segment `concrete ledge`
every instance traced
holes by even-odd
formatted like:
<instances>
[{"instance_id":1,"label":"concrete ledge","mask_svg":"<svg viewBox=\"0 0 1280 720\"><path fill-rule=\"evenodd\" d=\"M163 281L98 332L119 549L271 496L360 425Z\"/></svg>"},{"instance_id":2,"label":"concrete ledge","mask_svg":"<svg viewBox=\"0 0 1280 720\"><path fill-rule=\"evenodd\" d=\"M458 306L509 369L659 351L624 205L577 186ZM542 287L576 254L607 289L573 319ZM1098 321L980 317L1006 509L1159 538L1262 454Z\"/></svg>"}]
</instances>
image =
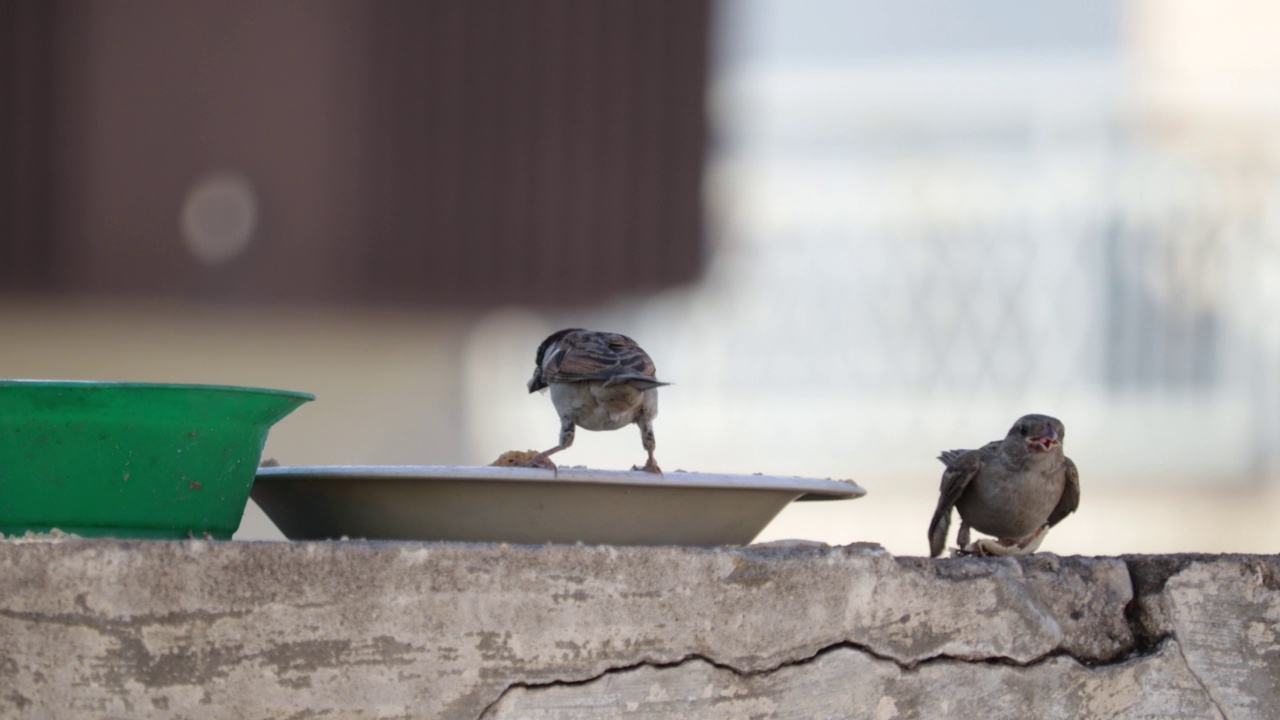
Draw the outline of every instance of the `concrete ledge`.
<instances>
[{"instance_id":1,"label":"concrete ledge","mask_svg":"<svg viewBox=\"0 0 1280 720\"><path fill-rule=\"evenodd\" d=\"M0 542L0 715L26 717L339 718L834 717L866 718L1275 717L1280 708L1280 559L1275 556L1147 556L1116 558L949 559L893 558L874 546L697 549L344 542L340 543L138 542L72 540L57 542Z\"/></svg>"}]
</instances>

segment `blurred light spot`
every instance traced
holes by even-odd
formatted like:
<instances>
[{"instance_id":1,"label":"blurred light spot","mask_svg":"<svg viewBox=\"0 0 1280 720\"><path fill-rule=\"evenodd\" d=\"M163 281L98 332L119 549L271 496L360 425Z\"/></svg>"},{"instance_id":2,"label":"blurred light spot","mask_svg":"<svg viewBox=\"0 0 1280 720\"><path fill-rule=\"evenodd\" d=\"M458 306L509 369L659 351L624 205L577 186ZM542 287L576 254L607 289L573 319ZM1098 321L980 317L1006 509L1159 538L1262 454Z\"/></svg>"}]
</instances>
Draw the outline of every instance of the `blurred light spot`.
<instances>
[{"instance_id":1,"label":"blurred light spot","mask_svg":"<svg viewBox=\"0 0 1280 720\"><path fill-rule=\"evenodd\" d=\"M233 173L218 173L205 176L192 186L184 201L181 216L181 228L184 242L191 253L202 262L210 266L229 262L246 248L256 228L258 217L257 197L247 177Z\"/></svg>"}]
</instances>

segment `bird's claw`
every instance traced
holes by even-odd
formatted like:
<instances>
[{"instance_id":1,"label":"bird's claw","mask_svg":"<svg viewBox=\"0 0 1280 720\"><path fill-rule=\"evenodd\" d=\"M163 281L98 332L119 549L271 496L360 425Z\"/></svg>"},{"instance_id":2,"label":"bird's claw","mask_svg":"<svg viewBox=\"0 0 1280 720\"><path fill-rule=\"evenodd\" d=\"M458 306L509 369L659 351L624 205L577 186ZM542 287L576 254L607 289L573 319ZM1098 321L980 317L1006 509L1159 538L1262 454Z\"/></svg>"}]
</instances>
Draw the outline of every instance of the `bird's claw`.
<instances>
[{"instance_id":1,"label":"bird's claw","mask_svg":"<svg viewBox=\"0 0 1280 720\"><path fill-rule=\"evenodd\" d=\"M538 454L519 464L519 466L532 468L549 469L558 474L558 466L545 455Z\"/></svg>"},{"instance_id":2,"label":"bird's claw","mask_svg":"<svg viewBox=\"0 0 1280 720\"><path fill-rule=\"evenodd\" d=\"M956 547L952 549L952 557L989 557L995 555L987 545L998 542L983 538L972 542L966 545Z\"/></svg>"},{"instance_id":3,"label":"bird's claw","mask_svg":"<svg viewBox=\"0 0 1280 720\"><path fill-rule=\"evenodd\" d=\"M1045 524L1031 534L1023 538L1001 538L997 539L983 538L977 540L964 547L954 549L953 556L959 556L999 557L1006 556L1025 556L1033 554L1037 550L1045 536L1049 526Z\"/></svg>"},{"instance_id":4,"label":"bird's claw","mask_svg":"<svg viewBox=\"0 0 1280 720\"><path fill-rule=\"evenodd\" d=\"M1009 555L1018 553L1008 551L1006 545L1002 545L1001 541L983 538L972 542L965 546L955 548L952 553L954 557L988 557Z\"/></svg>"},{"instance_id":5,"label":"bird's claw","mask_svg":"<svg viewBox=\"0 0 1280 720\"><path fill-rule=\"evenodd\" d=\"M558 478L558 466L553 462L548 459L543 458L541 462L537 462L531 461L522 465L526 467L541 469L550 469L553 473L553 477Z\"/></svg>"},{"instance_id":6,"label":"bird's claw","mask_svg":"<svg viewBox=\"0 0 1280 720\"><path fill-rule=\"evenodd\" d=\"M654 459L650 458L644 466L637 466L633 465L631 469L633 471L641 471L648 472L664 476L662 471Z\"/></svg>"}]
</instances>

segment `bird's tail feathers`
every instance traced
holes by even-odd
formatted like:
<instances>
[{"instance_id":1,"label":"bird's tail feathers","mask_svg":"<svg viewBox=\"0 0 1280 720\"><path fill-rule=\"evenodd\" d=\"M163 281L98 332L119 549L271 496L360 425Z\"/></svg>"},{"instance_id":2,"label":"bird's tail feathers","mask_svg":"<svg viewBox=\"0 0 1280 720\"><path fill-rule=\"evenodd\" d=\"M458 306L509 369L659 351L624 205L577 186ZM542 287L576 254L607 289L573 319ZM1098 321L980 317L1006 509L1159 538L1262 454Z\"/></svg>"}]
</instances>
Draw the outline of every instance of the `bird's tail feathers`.
<instances>
[{"instance_id":1,"label":"bird's tail feathers","mask_svg":"<svg viewBox=\"0 0 1280 720\"><path fill-rule=\"evenodd\" d=\"M951 512L951 508L946 508L945 513L941 508L935 514L930 524L928 533L931 557L938 557L944 550L949 529Z\"/></svg>"},{"instance_id":2,"label":"bird's tail feathers","mask_svg":"<svg viewBox=\"0 0 1280 720\"><path fill-rule=\"evenodd\" d=\"M602 387L609 387L620 384L627 384L640 390L647 390L653 388L670 385L671 383L663 382L656 379L656 377L650 375L627 373L612 376L602 384Z\"/></svg>"},{"instance_id":3,"label":"bird's tail feathers","mask_svg":"<svg viewBox=\"0 0 1280 720\"><path fill-rule=\"evenodd\" d=\"M959 457L969 451L965 450L952 449L954 450L945 450L941 452L937 459L941 461L946 467L951 467Z\"/></svg>"}]
</instances>

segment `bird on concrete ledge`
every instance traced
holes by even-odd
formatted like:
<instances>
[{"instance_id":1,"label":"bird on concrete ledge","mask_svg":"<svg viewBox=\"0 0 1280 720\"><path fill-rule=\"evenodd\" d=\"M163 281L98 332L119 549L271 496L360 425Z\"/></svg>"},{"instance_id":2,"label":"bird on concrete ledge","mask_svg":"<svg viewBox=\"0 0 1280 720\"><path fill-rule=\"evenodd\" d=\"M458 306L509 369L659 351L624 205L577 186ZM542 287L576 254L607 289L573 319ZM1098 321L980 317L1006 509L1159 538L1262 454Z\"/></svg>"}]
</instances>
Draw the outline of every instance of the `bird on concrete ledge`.
<instances>
[{"instance_id":1,"label":"bird on concrete ledge","mask_svg":"<svg viewBox=\"0 0 1280 720\"><path fill-rule=\"evenodd\" d=\"M1064 426L1058 419L1044 415L1032 414L1019 418L1002 441L993 441L976 450L951 450L942 452L938 459L947 467L942 476L939 501L928 530L931 556L938 557L944 549L953 506L959 513L962 522L957 535L958 555L1027 555L1035 552L1048 529L1076 510L1079 502L1079 479L1075 464L1063 454ZM997 539L983 538L969 544L970 528Z\"/></svg>"},{"instance_id":2,"label":"bird on concrete ledge","mask_svg":"<svg viewBox=\"0 0 1280 720\"><path fill-rule=\"evenodd\" d=\"M658 411L657 388L669 384L657 380L655 363L633 339L620 334L572 328L553 333L540 344L535 357L535 370L528 384L529 393L550 387L551 398L561 421L559 444L534 456L525 465L545 468L550 462L548 457L573 445L576 425L594 431L614 430L633 423L639 426L643 446L649 455L645 466L631 468L662 474L654 456L656 444L652 422Z\"/></svg>"}]
</instances>

